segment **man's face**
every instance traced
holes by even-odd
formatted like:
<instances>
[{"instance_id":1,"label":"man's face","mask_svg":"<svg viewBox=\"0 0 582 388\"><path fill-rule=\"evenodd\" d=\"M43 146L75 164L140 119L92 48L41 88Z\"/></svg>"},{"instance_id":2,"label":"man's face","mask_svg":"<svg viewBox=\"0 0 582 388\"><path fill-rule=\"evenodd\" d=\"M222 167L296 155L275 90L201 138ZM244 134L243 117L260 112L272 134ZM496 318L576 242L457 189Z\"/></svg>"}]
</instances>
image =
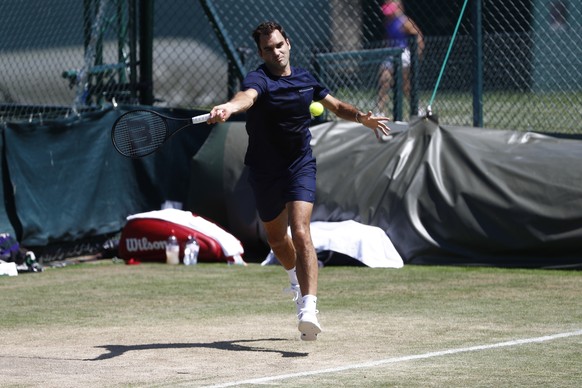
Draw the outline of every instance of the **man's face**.
<instances>
[{"instance_id":1,"label":"man's face","mask_svg":"<svg viewBox=\"0 0 582 388\"><path fill-rule=\"evenodd\" d=\"M290 42L284 38L280 32L280 31L276 30L268 36L261 36L259 43L260 48L258 53L265 63L268 69L275 75L290 75L290 63L289 59L290 55Z\"/></svg>"}]
</instances>

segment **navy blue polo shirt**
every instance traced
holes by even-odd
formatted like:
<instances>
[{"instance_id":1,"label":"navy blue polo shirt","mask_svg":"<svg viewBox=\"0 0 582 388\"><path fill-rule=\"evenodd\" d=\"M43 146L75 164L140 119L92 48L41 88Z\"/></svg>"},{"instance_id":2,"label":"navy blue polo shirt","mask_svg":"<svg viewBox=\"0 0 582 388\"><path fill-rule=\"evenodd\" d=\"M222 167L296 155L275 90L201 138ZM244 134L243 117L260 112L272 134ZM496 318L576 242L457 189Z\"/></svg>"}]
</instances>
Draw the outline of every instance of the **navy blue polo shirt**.
<instances>
[{"instance_id":1,"label":"navy blue polo shirt","mask_svg":"<svg viewBox=\"0 0 582 388\"><path fill-rule=\"evenodd\" d=\"M245 157L245 163L255 172L265 174L279 174L291 169L295 165L302 165L301 160L312 159L310 143L311 135L309 128L311 120L309 106L311 102L323 99L329 92L306 69L291 67L291 76L273 76L263 64L254 71L250 72L242 82L241 89L246 90L251 88L257 91L258 95L256 102L247 112L246 128L249 138L248 148Z\"/></svg>"}]
</instances>

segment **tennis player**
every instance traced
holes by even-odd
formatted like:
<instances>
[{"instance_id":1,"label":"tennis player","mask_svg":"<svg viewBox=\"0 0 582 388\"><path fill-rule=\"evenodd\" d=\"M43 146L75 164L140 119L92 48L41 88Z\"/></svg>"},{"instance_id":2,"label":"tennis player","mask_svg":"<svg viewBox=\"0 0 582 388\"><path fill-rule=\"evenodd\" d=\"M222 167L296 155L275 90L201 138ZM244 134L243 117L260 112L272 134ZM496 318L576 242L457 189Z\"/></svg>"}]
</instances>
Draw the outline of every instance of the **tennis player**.
<instances>
[{"instance_id":1,"label":"tennis player","mask_svg":"<svg viewBox=\"0 0 582 388\"><path fill-rule=\"evenodd\" d=\"M321 331L317 316L318 263L310 232L310 221L315 198L316 162L310 146L311 134L309 128L311 120L309 106L312 101L318 101L340 118L360 123L371 129L377 138L388 134L387 117L372 116L372 112L364 113L353 106L335 98L306 70L291 66L290 61L291 43L283 27L274 22L266 22L259 25L252 34L257 46L259 55L264 63L246 76L241 85L241 90L230 101L212 108L208 123L223 123L236 113L247 112L246 128L249 138L245 160L250 172L249 181L255 195L258 212L265 229L269 246L288 274L296 306L302 340L313 341ZM289 226L291 236L287 233Z\"/></svg>"}]
</instances>

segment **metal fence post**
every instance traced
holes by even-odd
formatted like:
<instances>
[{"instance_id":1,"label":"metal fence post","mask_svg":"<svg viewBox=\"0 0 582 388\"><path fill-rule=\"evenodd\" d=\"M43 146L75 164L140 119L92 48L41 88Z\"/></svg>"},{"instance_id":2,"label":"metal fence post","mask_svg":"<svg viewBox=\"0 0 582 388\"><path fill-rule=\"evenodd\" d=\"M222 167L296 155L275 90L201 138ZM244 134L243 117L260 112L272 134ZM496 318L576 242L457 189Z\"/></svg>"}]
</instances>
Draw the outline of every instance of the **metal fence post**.
<instances>
[{"instance_id":1,"label":"metal fence post","mask_svg":"<svg viewBox=\"0 0 582 388\"><path fill-rule=\"evenodd\" d=\"M418 116L419 104L419 84L418 80L419 68L418 43L415 35L410 40L409 48L411 57L409 78L410 86L410 115Z\"/></svg>"},{"instance_id":2,"label":"metal fence post","mask_svg":"<svg viewBox=\"0 0 582 388\"><path fill-rule=\"evenodd\" d=\"M394 81L393 94L394 92L393 113L393 121L403 121L403 75L402 50L398 50L401 52L399 54L392 57L393 63Z\"/></svg>"},{"instance_id":3,"label":"metal fence post","mask_svg":"<svg viewBox=\"0 0 582 388\"><path fill-rule=\"evenodd\" d=\"M472 14L472 20L473 30L472 28L473 42L473 127L483 127L483 71L484 67L483 62L483 43L482 20L482 0L473 0Z\"/></svg>"},{"instance_id":4,"label":"metal fence post","mask_svg":"<svg viewBox=\"0 0 582 388\"><path fill-rule=\"evenodd\" d=\"M129 74L130 92L130 100L133 102L137 101L137 95L139 88L137 80L137 27L138 23L137 16L137 0L129 0L129 20L128 18L129 25L128 27L129 31L129 66L130 70Z\"/></svg>"},{"instance_id":5,"label":"metal fence post","mask_svg":"<svg viewBox=\"0 0 582 388\"><path fill-rule=\"evenodd\" d=\"M140 104L145 105L153 105L154 101L153 86L153 43L154 11L154 0L141 0L140 13L140 91Z\"/></svg>"}]
</instances>

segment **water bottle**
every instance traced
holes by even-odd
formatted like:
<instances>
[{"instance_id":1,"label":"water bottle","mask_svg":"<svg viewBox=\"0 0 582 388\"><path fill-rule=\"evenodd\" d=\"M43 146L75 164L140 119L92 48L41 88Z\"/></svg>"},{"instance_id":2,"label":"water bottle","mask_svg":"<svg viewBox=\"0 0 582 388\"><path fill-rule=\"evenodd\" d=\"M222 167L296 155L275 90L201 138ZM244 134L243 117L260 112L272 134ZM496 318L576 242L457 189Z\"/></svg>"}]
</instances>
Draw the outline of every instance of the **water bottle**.
<instances>
[{"instance_id":1,"label":"water bottle","mask_svg":"<svg viewBox=\"0 0 582 388\"><path fill-rule=\"evenodd\" d=\"M190 236L189 235L185 243L184 249L183 264L186 265L192 265L192 249L193 249L191 241L192 237Z\"/></svg>"},{"instance_id":2,"label":"water bottle","mask_svg":"<svg viewBox=\"0 0 582 388\"><path fill-rule=\"evenodd\" d=\"M174 264L179 264L179 259L180 247L176 236L172 234L168 239L166 243L166 263L176 265Z\"/></svg>"},{"instance_id":3,"label":"water bottle","mask_svg":"<svg viewBox=\"0 0 582 388\"><path fill-rule=\"evenodd\" d=\"M197 264L198 255L199 251L199 245L195 237L189 235L186 242L184 252L184 265L193 265Z\"/></svg>"}]
</instances>

